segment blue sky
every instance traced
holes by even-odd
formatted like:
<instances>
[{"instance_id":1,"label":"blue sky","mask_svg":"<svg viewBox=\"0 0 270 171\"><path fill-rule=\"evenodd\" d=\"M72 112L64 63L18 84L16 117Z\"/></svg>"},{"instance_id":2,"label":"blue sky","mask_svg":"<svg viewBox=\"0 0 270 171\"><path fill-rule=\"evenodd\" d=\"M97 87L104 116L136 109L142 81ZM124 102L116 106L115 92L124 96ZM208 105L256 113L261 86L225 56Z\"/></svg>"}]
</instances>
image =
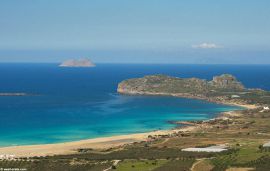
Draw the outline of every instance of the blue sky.
<instances>
[{"instance_id":1,"label":"blue sky","mask_svg":"<svg viewBox=\"0 0 270 171\"><path fill-rule=\"evenodd\" d=\"M94 62L157 63L270 63L270 0L224 0L220 1L214 0L127 0L14 0L0 0L0 62L57 62L69 58L90 57Z\"/></svg>"}]
</instances>

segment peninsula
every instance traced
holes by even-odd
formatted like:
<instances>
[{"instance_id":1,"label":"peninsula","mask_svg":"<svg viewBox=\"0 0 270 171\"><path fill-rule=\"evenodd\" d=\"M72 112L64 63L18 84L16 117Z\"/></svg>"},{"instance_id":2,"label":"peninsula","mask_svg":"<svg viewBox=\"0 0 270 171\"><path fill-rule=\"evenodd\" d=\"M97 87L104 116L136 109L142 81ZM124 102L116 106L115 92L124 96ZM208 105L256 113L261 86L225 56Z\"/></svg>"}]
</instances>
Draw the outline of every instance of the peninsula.
<instances>
[{"instance_id":1,"label":"peninsula","mask_svg":"<svg viewBox=\"0 0 270 171\"><path fill-rule=\"evenodd\" d=\"M73 59L69 59L71 60L67 60L65 61L58 66L63 67L95 67L95 64L88 59L79 59L77 60Z\"/></svg>"},{"instance_id":2,"label":"peninsula","mask_svg":"<svg viewBox=\"0 0 270 171\"><path fill-rule=\"evenodd\" d=\"M232 75L228 74L224 74L222 75L213 77L212 81L208 81L204 79L194 78L183 78L173 77L165 75L149 75L142 78L137 78L125 80L118 84L117 92L122 94L135 95L160 95L181 97L207 100L212 102L228 104L232 104L243 105L258 103L264 104L265 102L259 97L264 96L269 96L270 94L269 92L259 89L251 89L245 88L243 84L237 80L237 78Z\"/></svg>"}]
</instances>

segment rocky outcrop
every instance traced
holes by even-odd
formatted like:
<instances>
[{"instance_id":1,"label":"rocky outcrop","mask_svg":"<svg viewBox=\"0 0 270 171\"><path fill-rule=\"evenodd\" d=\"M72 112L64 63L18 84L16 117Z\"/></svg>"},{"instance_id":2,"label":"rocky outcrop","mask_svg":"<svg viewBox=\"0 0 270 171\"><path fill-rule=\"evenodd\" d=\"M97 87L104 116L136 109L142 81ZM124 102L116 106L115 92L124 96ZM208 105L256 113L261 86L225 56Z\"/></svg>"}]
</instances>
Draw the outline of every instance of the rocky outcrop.
<instances>
[{"instance_id":1,"label":"rocky outcrop","mask_svg":"<svg viewBox=\"0 0 270 171\"><path fill-rule=\"evenodd\" d=\"M96 65L93 63L88 59L82 59L76 60L73 59L65 61L58 66L63 67L93 67Z\"/></svg>"},{"instance_id":2,"label":"rocky outcrop","mask_svg":"<svg viewBox=\"0 0 270 171\"><path fill-rule=\"evenodd\" d=\"M224 74L220 76L215 76L211 82L209 83L212 85L218 88L227 89L244 89L244 88L243 84L239 82L236 78L236 77L233 76L229 74Z\"/></svg>"}]
</instances>

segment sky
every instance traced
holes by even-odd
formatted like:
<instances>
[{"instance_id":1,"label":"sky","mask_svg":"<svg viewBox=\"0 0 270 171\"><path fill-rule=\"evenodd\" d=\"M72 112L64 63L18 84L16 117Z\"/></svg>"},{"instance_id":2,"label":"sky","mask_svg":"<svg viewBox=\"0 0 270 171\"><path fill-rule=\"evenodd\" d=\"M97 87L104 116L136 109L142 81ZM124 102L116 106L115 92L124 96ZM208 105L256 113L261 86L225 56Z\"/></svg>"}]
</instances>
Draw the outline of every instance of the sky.
<instances>
[{"instance_id":1,"label":"sky","mask_svg":"<svg viewBox=\"0 0 270 171\"><path fill-rule=\"evenodd\" d=\"M0 0L0 62L58 62L71 58L88 58L97 63L166 63L238 64L270 64L270 0L264 0L206 0L200 1L194 0L71 0Z\"/></svg>"}]
</instances>

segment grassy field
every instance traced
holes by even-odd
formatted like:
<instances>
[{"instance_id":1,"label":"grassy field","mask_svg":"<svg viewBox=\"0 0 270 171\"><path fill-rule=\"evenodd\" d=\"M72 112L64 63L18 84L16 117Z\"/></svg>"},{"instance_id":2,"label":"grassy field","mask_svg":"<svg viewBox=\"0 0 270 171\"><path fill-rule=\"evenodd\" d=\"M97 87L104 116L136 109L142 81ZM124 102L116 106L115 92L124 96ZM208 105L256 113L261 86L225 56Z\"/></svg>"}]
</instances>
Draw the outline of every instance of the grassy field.
<instances>
[{"instance_id":1,"label":"grassy field","mask_svg":"<svg viewBox=\"0 0 270 171\"><path fill-rule=\"evenodd\" d=\"M29 171L90 171L88 170L95 171L100 171L105 169L111 166L113 164L110 162L106 162L88 161L80 160L76 161L76 159L68 160L59 160L43 159L40 159L36 160L31 160L33 161L25 160L19 160L15 161L1 160L0 163L0 168L6 169L8 168L19 169L23 169Z\"/></svg>"},{"instance_id":2,"label":"grassy field","mask_svg":"<svg viewBox=\"0 0 270 171\"><path fill-rule=\"evenodd\" d=\"M194 159L186 159L182 160L171 160L160 167L159 167L153 170L156 171L169 171L167 170L172 171L188 171L189 169L195 161Z\"/></svg>"},{"instance_id":3,"label":"grassy field","mask_svg":"<svg viewBox=\"0 0 270 171\"><path fill-rule=\"evenodd\" d=\"M118 165L115 170L118 171L149 171L154 170L169 162L166 160L125 160Z\"/></svg>"}]
</instances>

